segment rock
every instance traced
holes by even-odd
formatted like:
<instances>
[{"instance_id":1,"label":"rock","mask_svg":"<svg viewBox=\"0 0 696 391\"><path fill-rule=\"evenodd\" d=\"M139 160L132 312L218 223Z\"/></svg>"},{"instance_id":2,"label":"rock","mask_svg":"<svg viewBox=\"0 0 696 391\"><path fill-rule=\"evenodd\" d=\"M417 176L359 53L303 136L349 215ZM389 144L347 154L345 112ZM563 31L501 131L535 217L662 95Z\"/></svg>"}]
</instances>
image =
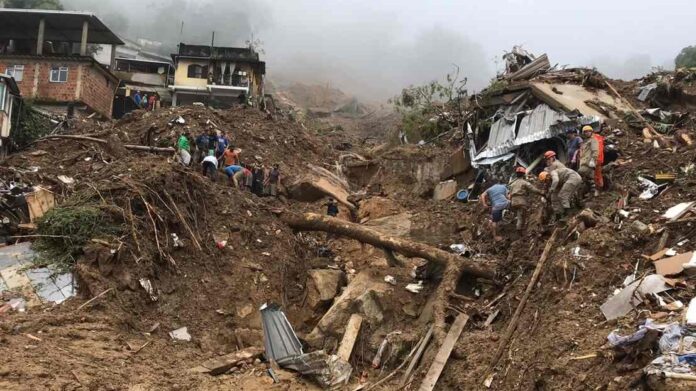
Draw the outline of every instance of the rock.
<instances>
[{"instance_id":1,"label":"rock","mask_svg":"<svg viewBox=\"0 0 696 391\"><path fill-rule=\"evenodd\" d=\"M373 275L368 271L363 271L356 275L343 291L340 296L336 297L333 304L320 320L315 328L306 338L309 343L313 345L316 341L316 346L320 346L324 338L329 336L336 337L342 336L345 327L351 314L357 311L365 312L359 307L363 307L374 315L373 308L370 307L370 298L366 296L362 298L368 290L373 291L375 297L379 294L386 292L394 288L383 281L383 276L377 276ZM362 305L357 301L360 296L366 304ZM367 319L372 323L373 320L365 314ZM381 307L376 307L379 308L381 314Z\"/></svg>"},{"instance_id":2,"label":"rock","mask_svg":"<svg viewBox=\"0 0 696 391\"><path fill-rule=\"evenodd\" d=\"M416 318L419 316L418 306L414 305L416 304L412 302L406 304L402 306L402 311L407 315L411 317Z\"/></svg>"},{"instance_id":3,"label":"rock","mask_svg":"<svg viewBox=\"0 0 696 391\"><path fill-rule=\"evenodd\" d=\"M321 269L313 269L309 271L310 278L308 284L309 293L308 294L308 303L312 309L316 309L322 304L332 301L338 293L340 288L345 286L346 280L345 275L341 270Z\"/></svg>"},{"instance_id":4,"label":"rock","mask_svg":"<svg viewBox=\"0 0 696 391\"><path fill-rule=\"evenodd\" d=\"M448 180L450 181L441 182L437 184L433 192L433 200L437 201L450 199L457 193L458 187L457 183L453 180Z\"/></svg>"},{"instance_id":5,"label":"rock","mask_svg":"<svg viewBox=\"0 0 696 391\"><path fill-rule=\"evenodd\" d=\"M241 318L245 318L250 314L253 312L253 308L252 304L249 303L237 309L237 316Z\"/></svg>"},{"instance_id":6,"label":"rock","mask_svg":"<svg viewBox=\"0 0 696 391\"><path fill-rule=\"evenodd\" d=\"M384 315L376 293L374 290L368 290L368 291L359 296L356 300L360 312L364 314L366 318L372 325L379 324L384 320Z\"/></svg>"}]
</instances>

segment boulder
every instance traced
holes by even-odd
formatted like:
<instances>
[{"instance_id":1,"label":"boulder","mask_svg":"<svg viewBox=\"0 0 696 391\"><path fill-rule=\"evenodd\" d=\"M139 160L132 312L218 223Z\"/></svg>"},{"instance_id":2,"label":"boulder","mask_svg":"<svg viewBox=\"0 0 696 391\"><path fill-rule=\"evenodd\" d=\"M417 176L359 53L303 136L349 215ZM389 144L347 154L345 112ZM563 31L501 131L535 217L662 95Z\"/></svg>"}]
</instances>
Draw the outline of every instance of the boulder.
<instances>
[{"instance_id":1,"label":"boulder","mask_svg":"<svg viewBox=\"0 0 696 391\"><path fill-rule=\"evenodd\" d=\"M384 320L384 316L381 305L380 305L377 293L373 290L368 290L357 298L356 301L358 305L359 312L363 314L368 321L369 322L374 325L378 325Z\"/></svg>"},{"instance_id":2,"label":"boulder","mask_svg":"<svg viewBox=\"0 0 696 391\"><path fill-rule=\"evenodd\" d=\"M442 200L447 200L452 198L456 194L458 190L458 186L457 182L453 180L438 183L436 186L433 193L433 200L437 201Z\"/></svg>"},{"instance_id":3,"label":"boulder","mask_svg":"<svg viewBox=\"0 0 696 391\"><path fill-rule=\"evenodd\" d=\"M316 309L323 304L325 304L332 301L342 287L345 286L346 280L345 275L341 270L321 269L313 269L309 271L310 278L308 282L308 303L312 309Z\"/></svg>"}]
</instances>

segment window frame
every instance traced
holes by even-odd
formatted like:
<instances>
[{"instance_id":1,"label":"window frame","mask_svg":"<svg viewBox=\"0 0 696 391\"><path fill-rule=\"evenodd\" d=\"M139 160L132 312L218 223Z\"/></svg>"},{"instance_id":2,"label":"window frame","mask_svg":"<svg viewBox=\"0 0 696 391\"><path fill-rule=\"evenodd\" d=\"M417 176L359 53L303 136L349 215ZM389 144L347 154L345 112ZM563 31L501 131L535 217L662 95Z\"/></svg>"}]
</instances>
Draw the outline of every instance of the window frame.
<instances>
[{"instance_id":1,"label":"window frame","mask_svg":"<svg viewBox=\"0 0 696 391\"><path fill-rule=\"evenodd\" d=\"M6 84L4 82L0 82L0 111L6 112L5 107L7 99L8 88Z\"/></svg>"},{"instance_id":2,"label":"window frame","mask_svg":"<svg viewBox=\"0 0 696 391\"><path fill-rule=\"evenodd\" d=\"M66 83L68 82L69 72L69 67L67 66L51 66L51 68L49 74L49 82L54 83ZM64 72L65 74L65 80L61 80L61 79L60 75ZM58 76L57 80L54 80L54 73L55 71Z\"/></svg>"},{"instance_id":3,"label":"window frame","mask_svg":"<svg viewBox=\"0 0 696 391\"><path fill-rule=\"evenodd\" d=\"M16 82L22 82L23 80L23 74L25 70L25 65L23 64L13 64L15 65L11 65L6 68L6 74L13 77L14 78ZM21 77L18 79L16 76L17 68L21 68Z\"/></svg>"},{"instance_id":4,"label":"window frame","mask_svg":"<svg viewBox=\"0 0 696 391\"><path fill-rule=\"evenodd\" d=\"M194 79L208 79L208 66L204 66L199 64L189 64L187 67L187 78Z\"/></svg>"}]
</instances>

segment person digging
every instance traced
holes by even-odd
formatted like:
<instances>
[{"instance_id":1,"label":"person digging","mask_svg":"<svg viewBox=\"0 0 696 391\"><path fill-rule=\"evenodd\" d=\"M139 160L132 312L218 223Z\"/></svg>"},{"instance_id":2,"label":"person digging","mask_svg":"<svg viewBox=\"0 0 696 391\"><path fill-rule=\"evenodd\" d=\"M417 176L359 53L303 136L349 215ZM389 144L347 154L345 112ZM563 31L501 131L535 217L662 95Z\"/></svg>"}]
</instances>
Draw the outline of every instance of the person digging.
<instances>
[{"instance_id":1,"label":"person digging","mask_svg":"<svg viewBox=\"0 0 696 391\"><path fill-rule=\"evenodd\" d=\"M516 229L520 232L526 225L527 217L528 213L529 197L535 194L543 196L543 192L528 182L525 178L527 172L524 167L516 167L516 177L509 186L510 210L516 214Z\"/></svg>"},{"instance_id":2,"label":"person digging","mask_svg":"<svg viewBox=\"0 0 696 391\"><path fill-rule=\"evenodd\" d=\"M486 190L481 196L481 201L484 207L490 210L491 216L491 231L495 241L500 241L504 238L498 235L498 226L503 218L503 211L509 207L508 189L504 184L496 183Z\"/></svg>"},{"instance_id":3,"label":"person digging","mask_svg":"<svg viewBox=\"0 0 696 391\"><path fill-rule=\"evenodd\" d=\"M554 214L554 220L561 221L569 214L572 203L582 183L582 177L576 172L568 168L561 168L555 170L550 173L546 171L541 172L539 176L539 181L549 186L546 192L546 198L551 201Z\"/></svg>"},{"instance_id":4,"label":"person digging","mask_svg":"<svg viewBox=\"0 0 696 391\"><path fill-rule=\"evenodd\" d=\"M555 169L564 168L566 167L563 163L558 160L556 152L550 150L546 152L545 151L544 156L546 166L545 171L550 172L554 171Z\"/></svg>"}]
</instances>

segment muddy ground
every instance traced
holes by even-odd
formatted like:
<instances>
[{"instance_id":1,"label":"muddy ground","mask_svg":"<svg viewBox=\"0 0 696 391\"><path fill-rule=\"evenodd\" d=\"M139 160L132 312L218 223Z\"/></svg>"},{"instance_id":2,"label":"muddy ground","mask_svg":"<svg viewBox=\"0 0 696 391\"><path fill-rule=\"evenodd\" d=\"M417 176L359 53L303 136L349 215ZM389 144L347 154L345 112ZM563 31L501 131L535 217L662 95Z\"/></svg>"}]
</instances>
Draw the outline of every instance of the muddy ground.
<instances>
[{"instance_id":1,"label":"muddy ground","mask_svg":"<svg viewBox=\"0 0 696 391\"><path fill-rule=\"evenodd\" d=\"M432 307L438 279L430 279L418 295L403 289L411 281L410 270L420 260L404 260L406 267L391 267L382 251L349 239L327 238L324 233L295 233L279 217L284 211L325 213L322 201L302 204L287 197L263 198L231 188L224 179L212 183L193 168L182 168L169 156L138 152L116 153L111 146L71 140L41 141L1 165L1 175L43 185L59 194L59 205L89 204L105 210L120 229L120 235L97 238L106 243L90 243L75 264L81 294L58 306L47 305L1 316L0 352L7 358L0 363L0 389L101 390L196 390L319 389L311 379L280 369L280 384L273 384L261 359L234 367L230 372L216 376L189 371L205 360L252 346L263 347L259 307L266 302L280 303L308 352L320 348L333 351L344 328L319 341L306 340L331 303L312 307L310 269L341 269L349 283L364 274L381 287L378 297L381 316L366 320L350 361L354 369L349 390L363 385L366 389L396 369L433 320ZM607 221L577 234L570 234L569 223L560 224L561 237L552 247L548 263L521 316L519 326L497 367L490 368L491 360L554 227L540 221L539 206L527 230L519 233L511 223L504 226L505 242L493 243L485 229L486 212L477 204L429 199L452 146L373 148L349 131L320 132L321 128L248 109L220 111L189 107L135 115L115 123L84 122L71 132L101 137L116 133L124 143L170 146L182 130L206 129L209 120L232 133L233 143L242 149L243 160L258 163L279 163L288 183L304 174L308 162L331 169L339 159L345 142L376 164L349 174L352 191L362 191L357 210L357 221L443 249L454 243L467 243L477 256L461 259L461 263L493 260L500 279L495 283L464 276L449 302L448 321L464 311L470 318L438 383L438 389L478 390L492 373L491 389L562 390L686 389L687 384L643 378L641 369L654 357L650 350L621 355L602 346L614 328L629 334L643 318L661 316L663 321L679 318L680 313L666 314L648 305L620 320L607 323L598 308L632 271L643 254L653 254L663 224L659 217L668 207L696 197L696 178L679 170L696 160L696 150L680 145L658 149L642 140L639 130L622 127L622 136L612 136L622 152L620 165L608 174L614 186L597 198L586 199L584 207L603 215ZM677 180L654 200L639 200L638 174L677 173ZM417 389L439 346L431 342L405 389ZM384 357L382 368L372 369L371 362L384 335L400 330ZM694 222L670 226L668 247L694 235ZM630 219L615 223L618 198L629 192ZM671 294L685 302L694 296L693 280L688 279ZM167 332L187 326L192 341L172 341ZM652 225L655 232L634 232L629 227L633 218ZM156 302L137 282L148 278L157 290ZM376 388L387 390L398 389L401 373ZM172 232L183 238L185 248L175 248L169 239ZM187 121L185 126L167 124L179 114ZM72 186L56 179L61 174L76 179ZM382 282L387 274L397 278L396 287ZM580 246L583 258L572 257L571 249ZM638 273L648 272L652 266L641 262ZM105 295L82 307L86 301L107 290ZM680 251L694 250L693 238ZM229 244L221 250L215 246L222 238ZM498 315L485 327L488 316L498 310ZM351 218L343 207L340 218ZM331 254L320 248L327 243Z\"/></svg>"}]
</instances>

